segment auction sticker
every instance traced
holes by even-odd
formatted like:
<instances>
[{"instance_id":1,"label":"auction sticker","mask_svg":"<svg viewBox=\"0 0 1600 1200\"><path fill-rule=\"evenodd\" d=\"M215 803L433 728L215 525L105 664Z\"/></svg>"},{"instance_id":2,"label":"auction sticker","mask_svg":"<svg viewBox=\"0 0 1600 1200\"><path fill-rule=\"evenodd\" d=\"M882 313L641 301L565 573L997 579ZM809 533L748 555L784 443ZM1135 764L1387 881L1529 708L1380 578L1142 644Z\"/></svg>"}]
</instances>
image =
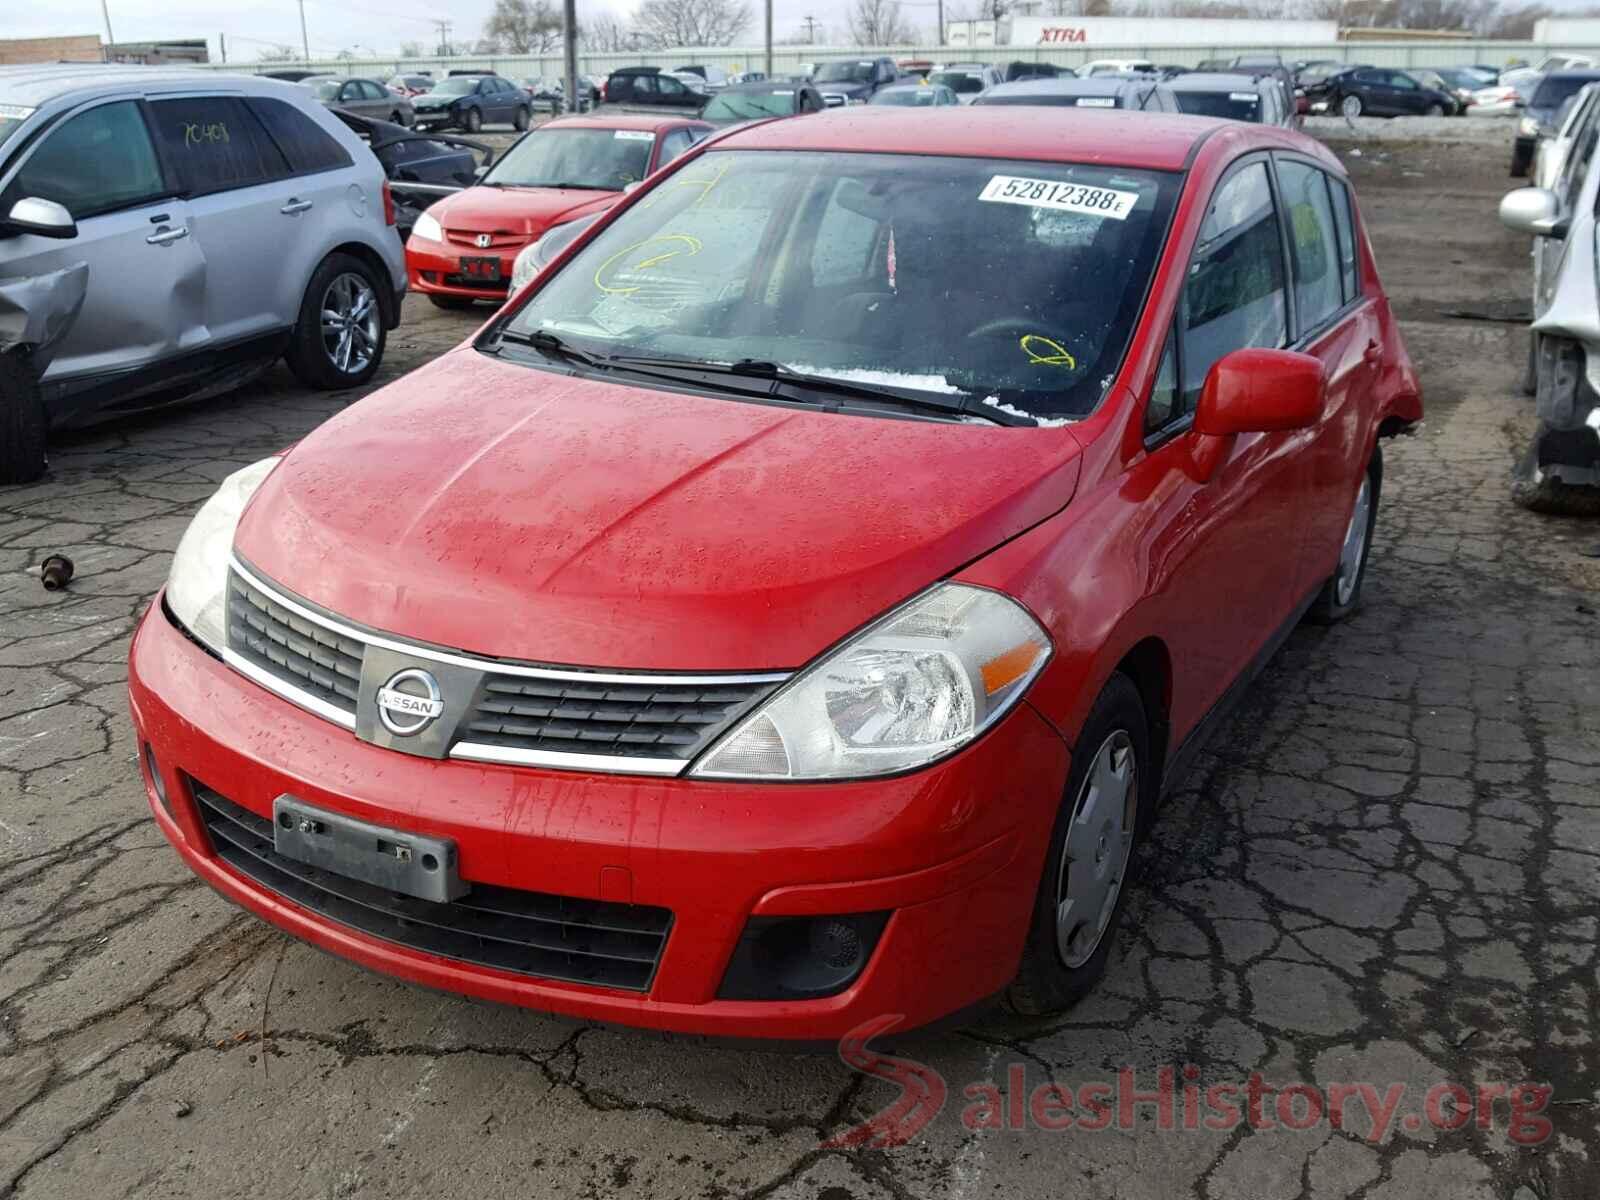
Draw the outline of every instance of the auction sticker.
<instances>
[{"instance_id":1,"label":"auction sticker","mask_svg":"<svg viewBox=\"0 0 1600 1200\"><path fill-rule=\"evenodd\" d=\"M654 132L629 130L616 130L613 135L615 139L626 140L651 141L655 136Z\"/></svg>"},{"instance_id":2,"label":"auction sticker","mask_svg":"<svg viewBox=\"0 0 1600 1200\"><path fill-rule=\"evenodd\" d=\"M1118 220L1124 220L1134 208L1140 193L1102 187L996 174L980 193L979 199L988 202L1017 204Z\"/></svg>"}]
</instances>

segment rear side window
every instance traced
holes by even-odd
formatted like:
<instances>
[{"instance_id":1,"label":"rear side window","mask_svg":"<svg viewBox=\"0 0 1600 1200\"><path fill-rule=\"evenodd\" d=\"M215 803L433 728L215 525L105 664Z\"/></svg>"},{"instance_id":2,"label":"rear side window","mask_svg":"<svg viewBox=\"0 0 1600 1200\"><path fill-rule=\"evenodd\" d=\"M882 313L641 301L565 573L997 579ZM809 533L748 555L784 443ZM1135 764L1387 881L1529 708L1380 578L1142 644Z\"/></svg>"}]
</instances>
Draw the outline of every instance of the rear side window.
<instances>
[{"instance_id":1,"label":"rear side window","mask_svg":"<svg viewBox=\"0 0 1600 1200\"><path fill-rule=\"evenodd\" d=\"M152 102L151 107L158 136L169 163L178 171L185 194L202 195L255 185L285 176L289 171L283 155L238 100L225 97L196 97Z\"/></svg>"},{"instance_id":2,"label":"rear side window","mask_svg":"<svg viewBox=\"0 0 1600 1200\"><path fill-rule=\"evenodd\" d=\"M252 97L244 102L260 120L272 140L286 158L293 175L305 175L351 166L352 161L345 149L329 134L304 114L286 102L272 98Z\"/></svg>"},{"instance_id":3,"label":"rear side window","mask_svg":"<svg viewBox=\"0 0 1600 1200\"><path fill-rule=\"evenodd\" d=\"M1287 337L1285 276L1280 229L1265 163L1256 162L1239 169L1220 186L1208 210L1192 260L1182 300L1183 343L1181 353L1184 410L1192 412L1211 366L1230 351L1250 347L1280 348Z\"/></svg>"},{"instance_id":4,"label":"rear side window","mask_svg":"<svg viewBox=\"0 0 1600 1200\"><path fill-rule=\"evenodd\" d=\"M24 165L8 190L6 205L26 195L54 201L67 208L77 220L170 195L138 103L129 100L97 106L68 119L49 133Z\"/></svg>"},{"instance_id":5,"label":"rear side window","mask_svg":"<svg viewBox=\"0 0 1600 1200\"><path fill-rule=\"evenodd\" d=\"M1294 282L1299 331L1316 329L1343 306L1342 274L1333 209L1325 173L1314 167L1296 161L1280 161L1278 173L1285 215L1291 235L1294 261Z\"/></svg>"},{"instance_id":6,"label":"rear side window","mask_svg":"<svg viewBox=\"0 0 1600 1200\"><path fill-rule=\"evenodd\" d=\"M1361 288L1355 238L1355 226L1349 189L1343 182L1329 178L1328 185L1332 196L1335 222L1338 234L1341 267L1342 297L1347 304L1361 294Z\"/></svg>"},{"instance_id":7,"label":"rear side window","mask_svg":"<svg viewBox=\"0 0 1600 1200\"><path fill-rule=\"evenodd\" d=\"M663 167L690 148L693 144L693 138L690 130L681 128L671 131L662 137L657 168Z\"/></svg>"}]
</instances>

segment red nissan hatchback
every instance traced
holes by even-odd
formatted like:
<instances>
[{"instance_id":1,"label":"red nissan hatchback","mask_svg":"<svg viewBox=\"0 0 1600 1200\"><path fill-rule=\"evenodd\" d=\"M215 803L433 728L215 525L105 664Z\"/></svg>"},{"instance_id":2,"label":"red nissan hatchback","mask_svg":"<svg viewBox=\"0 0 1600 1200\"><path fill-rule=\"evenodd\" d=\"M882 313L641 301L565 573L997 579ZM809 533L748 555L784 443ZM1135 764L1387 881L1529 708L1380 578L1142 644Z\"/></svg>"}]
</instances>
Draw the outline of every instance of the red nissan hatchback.
<instances>
[{"instance_id":1,"label":"red nissan hatchback","mask_svg":"<svg viewBox=\"0 0 1600 1200\"><path fill-rule=\"evenodd\" d=\"M919 1026L1000 994L1029 1014L1066 1006L1093 984L1112 949L1132 849L1219 712L1300 619L1336 620L1357 606L1382 483L1380 439L1420 419L1421 399L1339 161L1306 136L1258 125L1123 113L976 107L760 124L696 148L577 238L472 341L344 411L285 453L235 473L197 515L131 648L131 704L154 819L194 871L225 896L285 930L351 960L418 983L594 1019L724 1035L830 1040L887 1013Z\"/></svg>"},{"instance_id":2,"label":"red nissan hatchback","mask_svg":"<svg viewBox=\"0 0 1600 1200\"><path fill-rule=\"evenodd\" d=\"M517 254L551 227L603 210L618 201L625 189L676 158L713 130L708 123L679 116L621 114L567 117L551 121L521 138L472 186L438 201L417 219L405 248L410 287L443 308L470 308L478 300L504 301Z\"/></svg>"}]
</instances>

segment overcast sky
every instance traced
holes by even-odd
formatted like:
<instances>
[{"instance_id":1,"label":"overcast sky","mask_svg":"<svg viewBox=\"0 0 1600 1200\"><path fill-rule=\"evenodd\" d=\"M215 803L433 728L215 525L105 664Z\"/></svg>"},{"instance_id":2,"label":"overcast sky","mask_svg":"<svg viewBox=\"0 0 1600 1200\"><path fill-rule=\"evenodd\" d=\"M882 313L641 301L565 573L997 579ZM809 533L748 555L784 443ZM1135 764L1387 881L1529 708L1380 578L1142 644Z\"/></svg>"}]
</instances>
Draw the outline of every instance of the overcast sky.
<instances>
[{"instance_id":1,"label":"overcast sky","mask_svg":"<svg viewBox=\"0 0 1600 1200\"><path fill-rule=\"evenodd\" d=\"M301 47L297 0L230 0L226 3L208 3L203 0L106 0L116 41L138 41L206 36L216 59L219 32L227 35L229 61L256 61L260 51L278 43ZM444 4L422 0L305 0L306 23L312 55L330 57L345 48L393 56L404 41L419 41L431 49L436 42L435 17L451 20L455 40L478 38L494 0L449 0ZM0 25L0 38L106 33L99 0L55 0L48 4L17 0L1 0L9 10ZM774 35L780 40L803 30L802 18L809 14L841 32L848 0L774 0ZM579 21L607 11L623 16L633 5L622 0L578 0ZM908 19L932 32L934 9L931 4L905 7ZM755 19L745 38L753 43L761 38L760 0L751 0Z\"/></svg>"}]
</instances>

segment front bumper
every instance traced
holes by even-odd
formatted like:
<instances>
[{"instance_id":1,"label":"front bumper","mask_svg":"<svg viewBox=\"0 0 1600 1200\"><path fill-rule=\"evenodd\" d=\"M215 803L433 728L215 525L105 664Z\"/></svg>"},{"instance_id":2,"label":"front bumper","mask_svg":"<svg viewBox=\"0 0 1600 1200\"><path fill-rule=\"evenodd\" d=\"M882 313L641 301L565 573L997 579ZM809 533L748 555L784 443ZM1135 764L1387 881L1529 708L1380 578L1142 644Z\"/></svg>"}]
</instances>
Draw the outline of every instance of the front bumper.
<instances>
[{"instance_id":1,"label":"front bumper","mask_svg":"<svg viewBox=\"0 0 1600 1200\"><path fill-rule=\"evenodd\" d=\"M419 293L446 295L464 298L503 301L507 296L516 257L527 243L483 249L420 238L413 234L406 244L405 253L407 276L410 289ZM501 280L497 283L467 282L461 274L460 261L462 257L484 257L499 256L501 268Z\"/></svg>"},{"instance_id":2,"label":"front bumper","mask_svg":"<svg viewBox=\"0 0 1600 1200\"><path fill-rule=\"evenodd\" d=\"M419 758L373 746L265 691L203 651L170 622L158 598L137 630L130 653L129 696L141 753L148 746L167 798L164 804L145 777L155 822L192 870L224 896L297 937L363 965L419 984L578 1017L681 1032L805 1041L837 1039L870 1017L901 1013L903 1028L920 1026L980 1002L1004 988L1016 970L1069 764L1065 743L1026 702L967 750L931 768L896 778L851 783L770 785L580 773ZM394 829L455 840L462 877L475 884L671 910L670 931L647 989L636 991L566 982L488 967L373 936L301 906L221 861L205 830L193 780L258 817L270 819L274 798L287 793L315 807ZM726 1000L717 993L747 921L754 916L814 916L887 911L889 921L862 973L840 994L805 1000Z\"/></svg>"}]
</instances>

